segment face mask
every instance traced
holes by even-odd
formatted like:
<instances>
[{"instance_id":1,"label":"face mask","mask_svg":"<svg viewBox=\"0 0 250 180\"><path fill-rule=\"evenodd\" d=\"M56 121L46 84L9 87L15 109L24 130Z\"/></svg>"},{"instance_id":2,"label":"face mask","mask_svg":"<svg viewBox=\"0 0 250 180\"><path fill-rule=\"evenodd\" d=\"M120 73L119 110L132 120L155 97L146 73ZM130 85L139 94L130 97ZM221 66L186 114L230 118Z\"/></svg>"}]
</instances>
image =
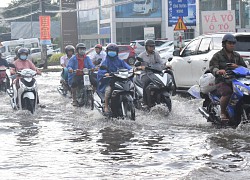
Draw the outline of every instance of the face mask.
<instances>
[{"instance_id":1,"label":"face mask","mask_svg":"<svg viewBox=\"0 0 250 180\"><path fill-rule=\"evenodd\" d=\"M86 54L85 53L85 50L79 50L79 54L82 55Z\"/></svg>"},{"instance_id":2,"label":"face mask","mask_svg":"<svg viewBox=\"0 0 250 180\"><path fill-rule=\"evenodd\" d=\"M20 55L20 59L22 60L26 60L27 59L27 55Z\"/></svg>"},{"instance_id":3,"label":"face mask","mask_svg":"<svg viewBox=\"0 0 250 180\"><path fill-rule=\"evenodd\" d=\"M108 51L108 56L113 57L117 56L117 52L115 51Z\"/></svg>"}]
</instances>

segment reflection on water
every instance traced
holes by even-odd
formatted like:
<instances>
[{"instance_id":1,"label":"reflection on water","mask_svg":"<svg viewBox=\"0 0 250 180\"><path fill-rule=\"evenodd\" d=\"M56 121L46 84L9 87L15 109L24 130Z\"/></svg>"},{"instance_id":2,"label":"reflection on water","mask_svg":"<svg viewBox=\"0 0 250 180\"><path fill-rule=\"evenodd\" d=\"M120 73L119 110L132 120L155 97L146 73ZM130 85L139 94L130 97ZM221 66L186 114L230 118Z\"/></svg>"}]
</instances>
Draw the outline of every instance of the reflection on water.
<instances>
[{"instance_id":1,"label":"reflection on water","mask_svg":"<svg viewBox=\"0 0 250 180\"><path fill-rule=\"evenodd\" d=\"M132 132L130 131L124 131L120 129L114 129L110 127L106 127L106 128L100 130L99 133L101 133L101 138L97 140L98 145L105 148L100 150L100 153L104 155L110 155L110 157L114 160L118 160L131 159L132 157L132 153L128 152L128 149L126 148L131 140L134 136Z\"/></svg>"},{"instance_id":2,"label":"reflection on water","mask_svg":"<svg viewBox=\"0 0 250 180\"><path fill-rule=\"evenodd\" d=\"M34 142L34 139L37 134L38 136L39 130L39 129L37 125L32 121L29 121L23 120L18 122L20 125L21 126L20 129L21 132L17 134L17 139L19 144L20 142L20 145L24 145L29 146L36 145L36 142Z\"/></svg>"}]
</instances>

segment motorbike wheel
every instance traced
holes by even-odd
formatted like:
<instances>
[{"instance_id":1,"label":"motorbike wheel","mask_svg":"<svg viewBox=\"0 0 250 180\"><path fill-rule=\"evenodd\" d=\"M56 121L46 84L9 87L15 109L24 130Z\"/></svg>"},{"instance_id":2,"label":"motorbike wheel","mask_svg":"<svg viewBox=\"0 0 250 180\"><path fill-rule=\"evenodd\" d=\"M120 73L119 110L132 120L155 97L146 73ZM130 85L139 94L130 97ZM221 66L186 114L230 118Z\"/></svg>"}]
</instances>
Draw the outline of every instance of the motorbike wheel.
<instances>
[{"instance_id":1,"label":"motorbike wheel","mask_svg":"<svg viewBox=\"0 0 250 180\"><path fill-rule=\"evenodd\" d=\"M135 106L133 102L129 100L125 101L120 102L124 104L123 105L125 113L125 117L130 119L131 120L135 120Z\"/></svg>"},{"instance_id":2,"label":"motorbike wheel","mask_svg":"<svg viewBox=\"0 0 250 180\"><path fill-rule=\"evenodd\" d=\"M166 105L169 111L170 113L172 109L172 103L170 98L169 97L165 97L162 99L164 99L162 103Z\"/></svg>"},{"instance_id":3,"label":"motorbike wheel","mask_svg":"<svg viewBox=\"0 0 250 180\"><path fill-rule=\"evenodd\" d=\"M27 110L31 112L33 114L35 110L35 100L33 99L25 98L25 103Z\"/></svg>"},{"instance_id":4,"label":"motorbike wheel","mask_svg":"<svg viewBox=\"0 0 250 180\"><path fill-rule=\"evenodd\" d=\"M94 101L93 94L92 90L87 90L86 93L85 97L83 98L85 98L84 101L85 101L84 104L86 107L90 107L92 111L94 108Z\"/></svg>"}]
</instances>

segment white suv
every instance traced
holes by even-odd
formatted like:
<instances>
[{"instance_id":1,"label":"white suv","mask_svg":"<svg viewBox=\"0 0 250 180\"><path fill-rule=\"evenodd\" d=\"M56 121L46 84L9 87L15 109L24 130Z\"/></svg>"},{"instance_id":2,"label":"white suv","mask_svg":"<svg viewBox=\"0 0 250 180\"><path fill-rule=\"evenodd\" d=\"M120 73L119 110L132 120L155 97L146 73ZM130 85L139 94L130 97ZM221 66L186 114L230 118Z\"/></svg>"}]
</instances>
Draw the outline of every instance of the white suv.
<instances>
[{"instance_id":1,"label":"white suv","mask_svg":"<svg viewBox=\"0 0 250 180\"><path fill-rule=\"evenodd\" d=\"M215 53L222 49L222 39L225 33L218 33L214 34L202 35L194 39L188 44L185 46L181 52L179 50L175 50L173 54L174 55L172 59L169 63L172 66L176 85L176 89L186 89L198 83L200 77L205 71L209 69L209 63L211 59ZM235 38L236 36L237 41L235 49L243 58L247 62L245 63L249 65L248 60L250 60L250 33L234 33Z\"/></svg>"}]
</instances>

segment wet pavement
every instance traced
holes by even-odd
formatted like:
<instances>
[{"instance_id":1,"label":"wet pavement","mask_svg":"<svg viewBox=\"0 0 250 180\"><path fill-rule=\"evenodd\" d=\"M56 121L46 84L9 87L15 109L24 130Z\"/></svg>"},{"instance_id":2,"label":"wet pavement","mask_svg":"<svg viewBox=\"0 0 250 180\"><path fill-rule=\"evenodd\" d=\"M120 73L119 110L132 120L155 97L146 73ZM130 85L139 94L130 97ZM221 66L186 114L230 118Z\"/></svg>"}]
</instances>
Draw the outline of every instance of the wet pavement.
<instances>
[{"instance_id":1,"label":"wet pavement","mask_svg":"<svg viewBox=\"0 0 250 180\"><path fill-rule=\"evenodd\" d=\"M250 138L249 126L241 126L236 129L217 129L213 127L199 114L197 110L202 101L178 95L173 97L173 111L167 116L162 106L155 107L151 112L136 111L136 121L113 119L106 119L96 110L92 111L84 108L72 107L69 98L61 96L56 89L59 84L60 72L53 73L45 73L37 78L41 103L47 106L43 109L39 108L33 115L26 111L13 111L9 103L9 97L1 91L0 96L0 169L1 179L40 179L48 180L53 179L198 179L249 179Z\"/></svg>"}]
</instances>

